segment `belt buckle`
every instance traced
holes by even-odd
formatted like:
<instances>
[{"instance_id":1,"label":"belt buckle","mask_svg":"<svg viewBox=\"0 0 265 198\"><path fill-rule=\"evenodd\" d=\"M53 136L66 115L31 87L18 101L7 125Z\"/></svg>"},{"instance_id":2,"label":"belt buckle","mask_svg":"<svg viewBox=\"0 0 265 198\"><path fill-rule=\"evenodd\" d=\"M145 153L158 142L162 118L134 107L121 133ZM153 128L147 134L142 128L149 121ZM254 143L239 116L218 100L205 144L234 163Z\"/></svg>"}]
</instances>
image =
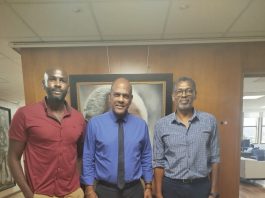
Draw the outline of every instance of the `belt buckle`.
<instances>
[{"instance_id":1,"label":"belt buckle","mask_svg":"<svg viewBox=\"0 0 265 198\"><path fill-rule=\"evenodd\" d=\"M184 184L188 184L192 183L192 179L182 179L182 181Z\"/></svg>"}]
</instances>

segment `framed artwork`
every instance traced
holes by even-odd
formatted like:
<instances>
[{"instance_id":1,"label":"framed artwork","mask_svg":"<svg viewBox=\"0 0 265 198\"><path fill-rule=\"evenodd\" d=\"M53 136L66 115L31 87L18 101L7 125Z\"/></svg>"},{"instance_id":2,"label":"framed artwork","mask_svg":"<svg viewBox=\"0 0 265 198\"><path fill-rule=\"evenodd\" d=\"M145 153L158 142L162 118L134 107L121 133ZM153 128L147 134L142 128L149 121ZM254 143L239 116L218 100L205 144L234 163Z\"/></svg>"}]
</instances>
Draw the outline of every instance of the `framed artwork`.
<instances>
[{"instance_id":1,"label":"framed artwork","mask_svg":"<svg viewBox=\"0 0 265 198\"><path fill-rule=\"evenodd\" d=\"M101 114L109 110L108 97L112 81L113 81L119 77L123 77L127 79L131 82L133 90L133 98L132 103L129 109L130 113L140 116L147 122L150 133L150 137L153 137L153 130L155 122L160 118L172 112L172 101L171 97L173 76L172 74L165 73L161 74L111 74L89 75L70 75L70 91L71 105L82 113L87 120L96 115Z\"/></svg>"},{"instance_id":2,"label":"framed artwork","mask_svg":"<svg viewBox=\"0 0 265 198\"><path fill-rule=\"evenodd\" d=\"M8 141L8 132L11 120L11 113L10 109L4 107L0 107L0 191L2 191L8 188L10 188L14 186L15 184L14 180L11 175L7 162Z\"/></svg>"}]
</instances>

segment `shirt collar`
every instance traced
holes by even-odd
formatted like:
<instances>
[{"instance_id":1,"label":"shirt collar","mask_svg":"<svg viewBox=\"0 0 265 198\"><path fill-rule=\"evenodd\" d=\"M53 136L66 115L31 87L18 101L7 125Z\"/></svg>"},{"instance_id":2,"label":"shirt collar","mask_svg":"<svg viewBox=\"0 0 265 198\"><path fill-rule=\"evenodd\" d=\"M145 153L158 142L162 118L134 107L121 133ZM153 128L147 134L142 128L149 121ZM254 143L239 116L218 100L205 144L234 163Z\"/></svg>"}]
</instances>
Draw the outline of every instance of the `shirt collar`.
<instances>
[{"instance_id":1,"label":"shirt collar","mask_svg":"<svg viewBox=\"0 0 265 198\"><path fill-rule=\"evenodd\" d=\"M109 112L111 119L115 122L117 122L118 118L117 117L113 111L114 110L110 110ZM123 118L122 118L124 122L127 122L128 120L129 113L127 112Z\"/></svg>"},{"instance_id":2,"label":"shirt collar","mask_svg":"<svg viewBox=\"0 0 265 198\"><path fill-rule=\"evenodd\" d=\"M191 122L197 119L199 119L198 111L197 110L193 108L193 114L191 118L190 117L189 122ZM172 115L171 119L171 123L174 124L180 124L181 122L177 119L176 118L176 112L175 112L170 115Z\"/></svg>"}]
</instances>

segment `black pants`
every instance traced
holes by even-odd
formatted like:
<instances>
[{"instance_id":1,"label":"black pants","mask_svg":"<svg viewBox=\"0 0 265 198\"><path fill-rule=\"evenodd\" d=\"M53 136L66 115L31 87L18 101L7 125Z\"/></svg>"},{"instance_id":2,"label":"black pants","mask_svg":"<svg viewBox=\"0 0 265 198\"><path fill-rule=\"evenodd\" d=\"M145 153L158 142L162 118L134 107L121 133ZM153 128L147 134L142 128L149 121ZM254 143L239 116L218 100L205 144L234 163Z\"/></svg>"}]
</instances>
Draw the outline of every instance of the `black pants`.
<instances>
[{"instance_id":1,"label":"black pants","mask_svg":"<svg viewBox=\"0 0 265 198\"><path fill-rule=\"evenodd\" d=\"M188 183L189 182L176 181L176 180L165 177L164 176L163 181L162 188L163 198L208 198L210 191L211 185L209 180L207 179L205 179L201 181L196 181Z\"/></svg>"},{"instance_id":2,"label":"black pants","mask_svg":"<svg viewBox=\"0 0 265 198\"><path fill-rule=\"evenodd\" d=\"M122 190L117 189L119 188L108 186L110 185L105 185L99 182L96 186L96 194L97 194L99 198L143 198L144 196L144 192L143 187L139 179L139 182L134 185L129 187L126 187Z\"/></svg>"}]
</instances>

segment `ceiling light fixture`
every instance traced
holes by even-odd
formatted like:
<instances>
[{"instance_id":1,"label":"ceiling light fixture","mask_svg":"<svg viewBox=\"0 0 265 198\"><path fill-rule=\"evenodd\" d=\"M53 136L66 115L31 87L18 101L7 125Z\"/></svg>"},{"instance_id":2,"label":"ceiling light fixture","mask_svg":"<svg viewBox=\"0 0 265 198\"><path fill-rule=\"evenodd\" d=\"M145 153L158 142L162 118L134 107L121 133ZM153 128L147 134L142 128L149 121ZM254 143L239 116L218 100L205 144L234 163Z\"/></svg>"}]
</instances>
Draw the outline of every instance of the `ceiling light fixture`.
<instances>
[{"instance_id":1,"label":"ceiling light fixture","mask_svg":"<svg viewBox=\"0 0 265 198\"><path fill-rule=\"evenodd\" d=\"M264 97L265 95L254 95L250 96L243 96L243 99L258 99Z\"/></svg>"},{"instance_id":2,"label":"ceiling light fixture","mask_svg":"<svg viewBox=\"0 0 265 198\"><path fill-rule=\"evenodd\" d=\"M189 8L190 6L187 4L183 4L179 6L180 11L181 10L185 10Z\"/></svg>"},{"instance_id":3,"label":"ceiling light fixture","mask_svg":"<svg viewBox=\"0 0 265 198\"><path fill-rule=\"evenodd\" d=\"M77 13L81 12L81 8L75 8L71 10L75 13Z\"/></svg>"}]
</instances>

